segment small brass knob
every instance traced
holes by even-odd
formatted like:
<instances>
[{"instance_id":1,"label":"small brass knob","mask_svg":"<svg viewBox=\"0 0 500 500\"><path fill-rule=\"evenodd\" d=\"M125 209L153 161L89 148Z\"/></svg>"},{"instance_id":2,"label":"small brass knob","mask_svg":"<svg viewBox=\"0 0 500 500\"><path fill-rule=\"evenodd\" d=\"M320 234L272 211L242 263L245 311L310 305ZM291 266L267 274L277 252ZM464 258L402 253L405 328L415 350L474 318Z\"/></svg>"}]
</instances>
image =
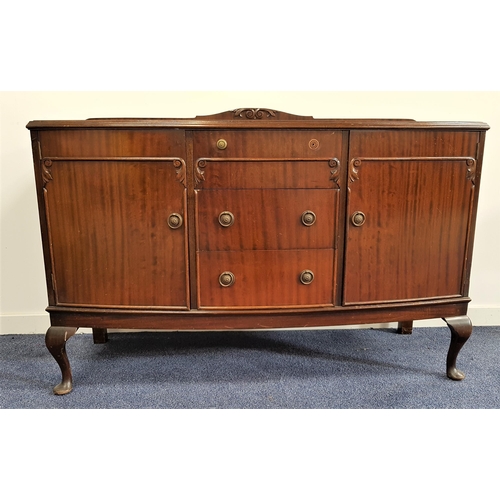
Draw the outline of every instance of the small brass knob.
<instances>
[{"instance_id":1,"label":"small brass knob","mask_svg":"<svg viewBox=\"0 0 500 500\"><path fill-rule=\"evenodd\" d=\"M316 219L316 216L314 212L310 211L306 211L302 213L301 218L302 224L306 226L311 226L315 223Z\"/></svg>"},{"instance_id":2,"label":"small brass knob","mask_svg":"<svg viewBox=\"0 0 500 500\"><path fill-rule=\"evenodd\" d=\"M353 213L351 217L351 221L354 226L361 226L365 223L366 219L366 217L364 213L359 211L357 211Z\"/></svg>"},{"instance_id":3,"label":"small brass knob","mask_svg":"<svg viewBox=\"0 0 500 500\"><path fill-rule=\"evenodd\" d=\"M311 139L309 142L309 148L313 150L315 150L319 148L319 141L316 139Z\"/></svg>"},{"instance_id":4,"label":"small brass knob","mask_svg":"<svg viewBox=\"0 0 500 500\"><path fill-rule=\"evenodd\" d=\"M220 213L218 218L219 222L219 224L223 227L229 227L233 225L235 220L234 216L231 212L227 211L225 211Z\"/></svg>"},{"instance_id":5,"label":"small brass knob","mask_svg":"<svg viewBox=\"0 0 500 500\"><path fill-rule=\"evenodd\" d=\"M227 141L223 139L219 139L216 144L216 145L218 149L223 150L227 148Z\"/></svg>"},{"instance_id":6,"label":"small brass knob","mask_svg":"<svg viewBox=\"0 0 500 500\"><path fill-rule=\"evenodd\" d=\"M183 223L183 218L180 214L176 213L173 213L169 216L168 221L168 226L173 229L177 229L181 227Z\"/></svg>"},{"instance_id":7,"label":"small brass knob","mask_svg":"<svg viewBox=\"0 0 500 500\"><path fill-rule=\"evenodd\" d=\"M219 279L219 284L223 287L229 287L233 285L235 281L235 277L233 273L229 272L224 272L220 274Z\"/></svg>"},{"instance_id":8,"label":"small brass knob","mask_svg":"<svg viewBox=\"0 0 500 500\"><path fill-rule=\"evenodd\" d=\"M305 270L303 271L302 271L299 277L300 280L302 284L307 285L311 284L313 282L314 278L314 273L310 270Z\"/></svg>"}]
</instances>

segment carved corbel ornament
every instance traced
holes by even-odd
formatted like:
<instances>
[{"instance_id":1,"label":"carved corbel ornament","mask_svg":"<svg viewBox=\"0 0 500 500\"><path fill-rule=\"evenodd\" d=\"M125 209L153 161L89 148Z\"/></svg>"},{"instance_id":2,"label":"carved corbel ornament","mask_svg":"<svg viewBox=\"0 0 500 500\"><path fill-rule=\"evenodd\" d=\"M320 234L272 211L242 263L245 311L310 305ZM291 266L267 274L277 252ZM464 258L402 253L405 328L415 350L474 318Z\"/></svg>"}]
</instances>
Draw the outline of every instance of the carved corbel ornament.
<instances>
[{"instance_id":1,"label":"carved corbel ornament","mask_svg":"<svg viewBox=\"0 0 500 500\"><path fill-rule=\"evenodd\" d=\"M179 182L185 187L187 187L186 179L187 175L187 173L186 164L184 160L180 158L177 158L173 160L173 166L175 167L176 171L176 177Z\"/></svg>"},{"instance_id":2,"label":"carved corbel ornament","mask_svg":"<svg viewBox=\"0 0 500 500\"><path fill-rule=\"evenodd\" d=\"M340 178L340 163L338 159L334 158L329 160L329 165L331 169L330 172L330 180L334 182L340 190L339 180Z\"/></svg>"},{"instance_id":3,"label":"carved corbel ornament","mask_svg":"<svg viewBox=\"0 0 500 500\"><path fill-rule=\"evenodd\" d=\"M472 158L470 158L466 160L467 171L467 175L466 179L471 181L473 185L475 185L476 167L476 160Z\"/></svg>"},{"instance_id":4,"label":"carved corbel ornament","mask_svg":"<svg viewBox=\"0 0 500 500\"><path fill-rule=\"evenodd\" d=\"M358 168L361 164L361 159L357 158L353 158L350 162L349 165L349 169L348 173L349 181L352 183L360 179L359 178Z\"/></svg>"},{"instance_id":5,"label":"carved corbel ornament","mask_svg":"<svg viewBox=\"0 0 500 500\"><path fill-rule=\"evenodd\" d=\"M195 186L196 186L200 183L205 180L204 174L204 170L206 166L207 163L205 159L198 159L196 163L196 167L194 171L195 181Z\"/></svg>"},{"instance_id":6,"label":"carved corbel ornament","mask_svg":"<svg viewBox=\"0 0 500 500\"><path fill-rule=\"evenodd\" d=\"M268 109L262 108L240 108L233 111L235 119L237 117L251 119L258 119L276 117L276 111Z\"/></svg>"},{"instance_id":7,"label":"carved corbel ornament","mask_svg":"<svg viewBox=\"0 0 500 500\"><path fill-rule=\"evenodd\" d=\"M44 159L41 163L42 167L42 172L43 188L45 189L46 185L51 181L53 180L53 178L51 170L52 164L52 160L48 159Z\"/></svg>"}]
</instances>

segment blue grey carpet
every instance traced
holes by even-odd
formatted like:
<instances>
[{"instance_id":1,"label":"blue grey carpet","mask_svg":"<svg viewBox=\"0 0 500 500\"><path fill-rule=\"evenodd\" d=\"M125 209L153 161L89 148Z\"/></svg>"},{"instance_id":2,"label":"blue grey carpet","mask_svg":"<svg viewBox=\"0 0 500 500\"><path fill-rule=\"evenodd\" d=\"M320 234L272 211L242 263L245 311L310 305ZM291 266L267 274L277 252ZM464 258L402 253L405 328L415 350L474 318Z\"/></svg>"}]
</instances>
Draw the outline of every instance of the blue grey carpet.
<instances>
[{"instance_id":1,"label":"blue grey carpet","mask_svg":"<svg viewBox=\"0 0 500 500\"><path fill-rule=\"evenodd\" d=\"M52 387L60 381L60 370L44 346L44 335L0 335L0 408L20 409L169 408L212 408L361 409L398 408L405 409L434 408L439 409L500 408L500 327L477 327L459 355L457 366L467 374L465 380L458 382L445 377L445 360L450 338L449 329L443 328L415 328L413 335L398 335L391 329L225 332L142 332L110 333L109 343L94 345L90 334L77 334L67 342L67 350L72 367L74 382L74 392L64 396L53 396Z\"/></svg>"}]
</instances>

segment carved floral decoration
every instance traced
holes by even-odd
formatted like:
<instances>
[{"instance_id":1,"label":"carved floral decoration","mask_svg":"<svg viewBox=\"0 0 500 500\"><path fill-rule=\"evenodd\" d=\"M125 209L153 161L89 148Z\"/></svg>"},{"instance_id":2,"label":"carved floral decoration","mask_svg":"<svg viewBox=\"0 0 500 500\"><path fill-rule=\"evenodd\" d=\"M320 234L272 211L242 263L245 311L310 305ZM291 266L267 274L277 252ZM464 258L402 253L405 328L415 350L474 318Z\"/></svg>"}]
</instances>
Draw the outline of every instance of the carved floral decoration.
<instances>
[{"instance_id":1,"label":"carved floral decoration","mask_svg":"<svg viewBox=\"0 0 500 500\"><path fill-rule=\"evenodd\" d=\"M233 111L235 117L245 118L250 119L260 119L265 118L276 117L276 111L268 109L262 108L240 108Z\"/></svg>"}]
</instances>

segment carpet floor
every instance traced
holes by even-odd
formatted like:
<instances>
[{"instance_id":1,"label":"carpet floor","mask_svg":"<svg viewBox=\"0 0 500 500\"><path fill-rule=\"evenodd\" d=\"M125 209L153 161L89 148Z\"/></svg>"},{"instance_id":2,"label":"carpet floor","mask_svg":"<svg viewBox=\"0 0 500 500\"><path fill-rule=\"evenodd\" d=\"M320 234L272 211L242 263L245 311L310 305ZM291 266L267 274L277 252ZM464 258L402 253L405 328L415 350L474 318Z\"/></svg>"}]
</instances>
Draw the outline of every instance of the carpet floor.
<instances>
[{"instance_id":1,"label":"carpet floor","mask_svg":"<svg viewBox=\"0 0 500 500\"><path fill-rule=\"evenodd\" d=\"M434 408L439 409L500 408L500 327L476 327L458 357L457 367L466 373L465 381L450 381L445 375L445 361L450 335L447 327L437 328L415 328L412 335L397 335L393 329L350 329L340 330L224 332L111 332L109 343L94 345L90 334L77 334L68 341L67 350L73 373L74 391L66 396L53 396L51 388L60 381L60 371L44 344L44 335L0 335L0 408L25 409L164 408L275 409L405 409Z\"/></svg>"}]
</instances>

